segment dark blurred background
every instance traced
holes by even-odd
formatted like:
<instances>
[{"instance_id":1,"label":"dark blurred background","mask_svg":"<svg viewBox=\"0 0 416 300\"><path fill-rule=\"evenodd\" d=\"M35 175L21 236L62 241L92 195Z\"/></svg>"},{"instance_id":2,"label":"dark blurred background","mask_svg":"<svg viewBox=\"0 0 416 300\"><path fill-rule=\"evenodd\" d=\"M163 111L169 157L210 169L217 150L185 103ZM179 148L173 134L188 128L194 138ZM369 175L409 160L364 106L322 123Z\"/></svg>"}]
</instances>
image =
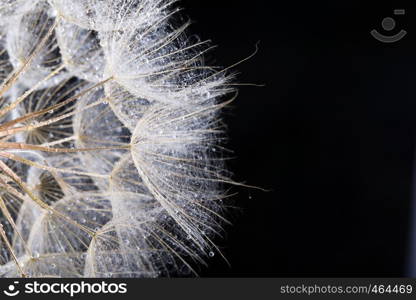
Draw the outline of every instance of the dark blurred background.
<instances>
[{"instance_id":1,"label":"dark blurred background","mask_svg":"<svg viewBox=\"0 0 416 300\"><path fill-rule=\"evenodd\" d=\"M239 72L238 82L266 85L262 87L242 86L240 96L226 116L230 137L229 148L233 149L237 158L230 162L236 180L271 190L267 192L239 188L233 204L240 209L230 211L229 217L234 225L227 228L227 237L217 242L230 262L230 267L217 255L209 261L209 267L200 269L200 275L206 277L306 277L407 276L412 275L412 211L413 188L416 144L416 10L411 5L412 1L292 1L190 0L181 2L185 14L193 20L192 31L219 46L208 59L223 66L230 66L254 53L256 43L260 41L258 54L234 69ZM404 29L409 33L399 42L388 45L376 40L369 34L373 28L385 35L393 35ZM390 32L383 29L381 22L386 16L396 19L396 27ZM394 16L393 9L406 9L406 15Z\"/></svg>"}]
</instances>

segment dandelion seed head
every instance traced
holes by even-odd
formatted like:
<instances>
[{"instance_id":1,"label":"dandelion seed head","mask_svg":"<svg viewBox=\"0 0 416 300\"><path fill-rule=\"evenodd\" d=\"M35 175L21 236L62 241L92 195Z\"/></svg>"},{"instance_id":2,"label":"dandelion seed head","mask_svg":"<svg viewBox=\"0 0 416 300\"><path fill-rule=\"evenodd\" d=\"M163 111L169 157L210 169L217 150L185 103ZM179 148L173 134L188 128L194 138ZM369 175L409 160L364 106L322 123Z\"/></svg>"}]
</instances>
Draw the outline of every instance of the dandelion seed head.
<instances>
[{"instance_id":1,"label":"dandelion seed head","mask_svg":"<svg viewBox=\"0 0 416 300\"><path fill-rule=\"evenodd\" d=\"M212 239L222 234L224 221L222 199L228 197L223 186L233 183L224 163L225 130L221 117L225 97L235 90L229 87L232 76L217 67L206 66L203 55L212 48L209 43L187 34L189 22L172 22L180 16L175 0L119 0L113 1L91 0L1 0L0 13L0 277L136 277L189 276L218 251Z\"/></svg>"}]
</instances>

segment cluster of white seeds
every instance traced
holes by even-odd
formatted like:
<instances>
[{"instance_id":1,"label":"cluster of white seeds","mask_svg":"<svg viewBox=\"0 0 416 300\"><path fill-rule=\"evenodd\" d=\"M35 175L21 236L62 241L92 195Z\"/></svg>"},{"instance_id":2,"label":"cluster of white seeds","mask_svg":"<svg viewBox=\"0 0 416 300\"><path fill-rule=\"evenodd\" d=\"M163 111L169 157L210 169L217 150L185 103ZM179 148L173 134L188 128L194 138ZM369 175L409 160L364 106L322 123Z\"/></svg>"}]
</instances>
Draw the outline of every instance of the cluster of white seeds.
<instances>
[{"instance_id":1,"label":"cluster of white seeds","mask_svg":"<svg viewBox=\"0 0 416 300\"><path fill-rule=\"evenodd\" d=\"M230 175L224 167L223 124L219 114L226 103L224 97L233 92L225 71L205 65L203 56L210 44L186 33L189 23L178 24L176 16L179 10L174 0L0 0L0 267L0 277L150 277L188 275L195 272L193 268L218 252L211 238L222 233L224 185L230 183Z\"/></svg>"}]
</instances>

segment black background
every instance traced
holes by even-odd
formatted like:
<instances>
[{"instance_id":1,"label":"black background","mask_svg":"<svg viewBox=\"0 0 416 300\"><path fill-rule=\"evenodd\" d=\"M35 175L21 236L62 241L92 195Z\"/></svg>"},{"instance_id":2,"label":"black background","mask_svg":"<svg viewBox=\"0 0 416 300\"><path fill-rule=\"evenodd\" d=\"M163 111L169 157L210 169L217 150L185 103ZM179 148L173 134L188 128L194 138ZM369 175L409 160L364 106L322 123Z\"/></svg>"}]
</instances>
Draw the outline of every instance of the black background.
<instances>
[{"instance_id":1,"label":"black background","mask_svg":"<svg viewBox=\"0 0 416 300\"><path fill-rule=\"evenodd\" d=\"M200 269L200 275L212 277L246 276L295 277L366 276L375 277L408 276L411 227L412 179L416 140L416 11L410 1L297 1L188 0L181 2L185 14L193 20L192 31L219 46L208 59L227 67L253 54L256 43L260 41L258 54L236 67L239 83L266 84L262 87L240 87L240 96L226 116L230 138L229 147L235 151L236 160L229 162L237 180L272 190L264 193L253 189L234 189L240 193L233 200L238 209L230 211L229 216L234 225L227 228L227 236L218 242L231 265L227 265L218 255L209 261L209 267ZM369 33L373 28L386 35L381 26L382 18L395 17L397 24L393 34L404 28L409 34L396 44L384 44L374 39ZM406 16L393 16L395 8L406 8Z\"/></svg>"}]
</instances>

